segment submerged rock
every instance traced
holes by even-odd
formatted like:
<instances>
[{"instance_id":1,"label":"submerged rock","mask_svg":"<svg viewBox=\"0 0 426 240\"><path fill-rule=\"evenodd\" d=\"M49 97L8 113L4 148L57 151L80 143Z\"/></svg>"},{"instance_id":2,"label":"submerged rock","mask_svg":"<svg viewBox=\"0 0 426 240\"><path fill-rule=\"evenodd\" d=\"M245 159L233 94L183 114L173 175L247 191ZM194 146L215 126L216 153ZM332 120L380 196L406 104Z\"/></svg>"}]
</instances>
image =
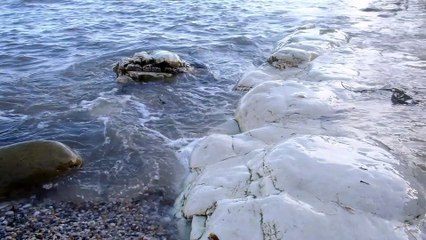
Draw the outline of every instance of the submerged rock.
<instances>
[{"instance_id":1,"label":"submerged rock","mask_svg":"<svg viewBox=\"0 0 426 240\"><path fill-rule=\"evenodd\" d=\"M268 60L271 65L279 69L299 67L305 63L312 61L324 52L329 49L341 46L349 41L349 36L342 31L330 28L310 28L308 29L302 29L295 32L294 33L278 42L278 45Z\"/></svg>"},{"instance_id":2,"label":"submerged rock","mask_svg":"<svg viewBox=\"0 0 426 240\"><path fill-rule=\"evenodd\" d=\"M48 181L71 169L76 168L81 166L82 160L79 155L72 151L68 146L56 141L36 140L9 145L0 148L0 194L8 191L8 189L15 187L28 187Z\"/></svg>"},{"instance_id":3,"label":"submerged rock","mask_svg":"<svg viewBox=\"0 0 426 240\"><path fill-rule=\"evenodd\" d=\"M127 83L131 81L146 81L156 79L168 78L180 73L189 71L190 67L185 61L181 60L177 54L163 50L158 50L156 51L135 53L133 57L129 58L124 58L112 68L117 75L117 81L121 83Z\"/></svg>"},{"instance_id":4,"label":"submerged rock","mask_svg":"<svg viewBox=\"0 0 426 240\"><path fill-rule=\"evenodd\" d=\"M393 104L414 105L417 104L421 101L415 100L410 96L405 93L405 91L395 88L394 89L393 87L392 92L391 100Z\"/></svg>"},{"instance_id":5,"label":"submerged rock","mask_svg":"<svg viewBox=\"0 0 426 240\"><path fill-rule=\"evenodd\" d=\"M420 100L416 100L414 99L410 96L403 90L396 88L377 88L379 89L372 88L368 88L358 89L350 87L341 82L342 87L347 90L354 92L360 93L364 93L380 91L385 91L392 92L391 100L392 104L397 105L415 105L420 103L421 101Z\"/></svg>"}]
</instances>

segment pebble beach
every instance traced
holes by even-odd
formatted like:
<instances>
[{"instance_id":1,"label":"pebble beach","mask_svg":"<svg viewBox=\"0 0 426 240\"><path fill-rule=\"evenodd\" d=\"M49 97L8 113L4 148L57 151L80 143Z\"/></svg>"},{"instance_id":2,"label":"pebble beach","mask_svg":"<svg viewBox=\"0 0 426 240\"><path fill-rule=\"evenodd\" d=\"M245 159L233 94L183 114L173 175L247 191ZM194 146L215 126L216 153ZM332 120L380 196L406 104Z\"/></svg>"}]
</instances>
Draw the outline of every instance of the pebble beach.
<instances>
[{"instance_id":1,"label":"pebble beach","mask_svg":"<svg viewBox=\"0 0 426 240\"><path fill-rule=\"evenodd\" d=\"M0 205L0 239L96 239L137 239L141 240L158 239L178 239L176 232L176 227L170 217L167 217L167 212L171 209L166 207L161 198L149 196L138 199L124 200L96 201L68 202L46 201L40 201L35 198L29 200L12 202Z\"/></svg>"}]
</instances>

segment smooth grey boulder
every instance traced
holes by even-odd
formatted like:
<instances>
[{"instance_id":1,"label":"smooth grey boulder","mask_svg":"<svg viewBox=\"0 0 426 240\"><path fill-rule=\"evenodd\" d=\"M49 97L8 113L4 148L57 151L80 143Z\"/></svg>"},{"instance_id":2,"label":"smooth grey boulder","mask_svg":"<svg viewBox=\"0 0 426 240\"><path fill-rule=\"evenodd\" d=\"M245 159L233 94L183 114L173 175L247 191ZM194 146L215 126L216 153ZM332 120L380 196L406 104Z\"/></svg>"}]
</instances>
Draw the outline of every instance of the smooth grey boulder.
<instances>
[{"instance_id":1,"label":"smooth grey boulder","mask_svg":"<svg viewBox=\"0 0 426 240\"><path fill-rule=\"evenodd\" d=\"M23 142L5 146L0 148L0 195L16 187L30 187L50 180L72 169L80 167L82 165L82 161L81 157L67 146L57 141L39 140Z\"/></svg>"},{"instance_id":2,"label":"smooth grey boulder","mask_svg":"<svg viewBox=\"0 0 426 240\"><path fill-rule=\"evenodd\" d=\"M181 59L177 54L163 50L158 50L156 51L135 53L133 57L123 59L115 65L113 69L117 76L116 81L120 83L128 83L132 81L146 81L158 79L170 78L179 73L188 72L191 66Z\"/></svg>"}]
</instances>

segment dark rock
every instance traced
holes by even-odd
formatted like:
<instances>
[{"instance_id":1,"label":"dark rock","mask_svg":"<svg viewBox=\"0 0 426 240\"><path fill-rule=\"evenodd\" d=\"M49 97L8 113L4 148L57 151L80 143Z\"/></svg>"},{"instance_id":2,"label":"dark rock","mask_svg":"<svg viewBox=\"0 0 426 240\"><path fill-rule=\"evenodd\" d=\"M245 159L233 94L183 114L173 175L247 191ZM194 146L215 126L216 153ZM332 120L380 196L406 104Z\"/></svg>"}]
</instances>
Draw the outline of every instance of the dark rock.
<instances>
[{"instance_id":1,"label":"dark rock","mask_svg":"<svg viewBox=\"0 0 426 240\"><path fill-rule=\"evenodd\" d=\"M126 71L143 71L142 68L143 67L137 64L128 64L125 68Z\"/></svg>"},{"instance_id":2,"label":"dark rock","mask_svg":"<svg viewBox=\"0 0 426 240\"><path fill-rule=\"evenodd\" d=\"M131 79L135 81L147 81L157 79L169 78L179 73L188 72L191 67L176 54L168 51L159 50L159 51L135 53L133 57L123 59L115 65L113 69L117 76L117 82L122 83L129 83Z\"/></svg>"},{"instance_id":3,"label":"dark rock","mask_svg":"<svg viewBox=\"0 0 426 240\"><path fill-rule=\"evenodd\" d=\"M395 88L393 88L392 91L392 95L391 100L393 104L397 104L412 105L417 104L420 102L416 100L415 100L410 96L405 93L405 91Z\"/></svg>"},{"instance_id":4,"label":"dark rock","mask_svg":"<svg viewBox=\"0 0 426 240\"><path fill-rule=\"evenodd\" d=\"M38 140L36 141L32 141L19 143L6 146L0 148L0 196L6 193L11 189L18 187L28 187L43 183L52 179L71 169L81 167L82 161L79 155L73 152L70 148L63 144L55 141Z\"/></svg>"}]
</instances>

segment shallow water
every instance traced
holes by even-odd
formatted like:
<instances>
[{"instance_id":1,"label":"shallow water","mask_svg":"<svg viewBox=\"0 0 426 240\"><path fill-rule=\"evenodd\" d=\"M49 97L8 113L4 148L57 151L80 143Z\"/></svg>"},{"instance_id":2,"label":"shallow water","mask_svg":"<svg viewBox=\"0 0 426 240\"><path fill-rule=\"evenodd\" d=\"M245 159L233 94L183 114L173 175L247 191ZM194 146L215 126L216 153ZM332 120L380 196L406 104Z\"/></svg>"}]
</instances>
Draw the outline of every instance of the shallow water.
<instances>
[{"instance_id":1,"label":"shallow water","mask_svg":"<svg viewBox=\"0 0 426 240\"><path fill-rule=\"evenodd\" d=\"M389 92L375 92L357 95L358 102L350 113L343 111L340 117L329 121L379 141L405 160L421 164L425 162L426 136L425 96L426 90L426 5L424 1L344 1L281 1L277 0L233 1L154 1L132 0L128 1L72 0L65 1L35 0L5 0L0 8L0 145L41 138L62 141L78 151L86 161L83 169L50 185L47 197L57 199L104 199L135 196L147 192L159 194L174 199L181 189L181 183L186 174L187 165L176 153L191 141L205 135L215 126L231 119L241 93L231 90L242 75L264 62L279 39L290 33L297 27L308 24L338 28L350 34L350 54L338 53L339 62L348 74L339 77L351 86L380 88L386 86L405 89L414 98L424 102L413 106L392 105ZM112 67L115 62L138 51L164 49L178 53L182 58L198 67L194 73L181 75L171 80L123 86L116 83Z\"/></svg>"}]
</instances>

